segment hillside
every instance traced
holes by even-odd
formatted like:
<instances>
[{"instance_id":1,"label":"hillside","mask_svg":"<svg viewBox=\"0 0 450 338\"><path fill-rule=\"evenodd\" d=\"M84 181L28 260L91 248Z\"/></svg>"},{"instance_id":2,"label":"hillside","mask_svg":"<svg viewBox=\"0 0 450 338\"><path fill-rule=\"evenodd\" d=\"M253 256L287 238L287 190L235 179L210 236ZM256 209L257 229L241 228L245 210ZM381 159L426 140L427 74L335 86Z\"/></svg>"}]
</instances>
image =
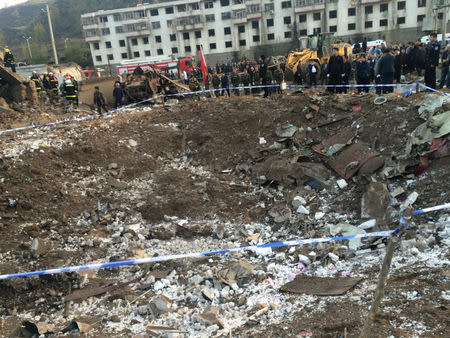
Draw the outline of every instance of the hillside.
<instances>
[{"instance_id":1,"label":"hillside","mask_svg":"<svg viewBox=\"0 0 450 338\"><path fill-rule=\"evenodd\" d=\"M29 62L29 56L25 40L22 36L33 37L30 41L33 58L31 63L46 63L51 61L51 48L47 18L47 14L41 10L45 8L45 2L49 3L52 16L53 26L58 52L58 54L65 55L65 39L67 39L67 47L74 45L72 49L78 51L80 55L86 54L88 50L87 46L82 42L82 29L80 19L81 14L96 11L102 9L112 9L116 8L133 6L142 1L134 0L104 0L100 1L82 0L53 0L48 1L38 0L32 0L23 4L7 8L0 10L0 47L4 47L8 46L14 53L17 60L24 60ZM88 60L77 60L78 56L67 55L67 59L82 63Z\"/></svg>"}]
</instances>

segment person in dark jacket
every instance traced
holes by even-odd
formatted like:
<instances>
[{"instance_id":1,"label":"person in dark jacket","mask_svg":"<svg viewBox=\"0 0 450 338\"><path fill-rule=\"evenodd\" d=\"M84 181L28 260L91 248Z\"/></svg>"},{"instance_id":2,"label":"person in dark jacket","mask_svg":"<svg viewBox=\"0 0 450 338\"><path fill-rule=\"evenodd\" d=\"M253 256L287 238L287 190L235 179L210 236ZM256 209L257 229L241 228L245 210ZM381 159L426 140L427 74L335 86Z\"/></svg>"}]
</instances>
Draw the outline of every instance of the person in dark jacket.
<instances>
[{"instance_id":1,"label":"person in dark jacket","mask_svg":"<svg viewBox=\"0 0 450 338\"><path fill-rule=\"evenodd\" d=\"M309 85L310 87L315 86L317 86L317 81L318 65L312 60L310 60L309 63L308 67L309 75Z\"/></svg>"},{"instance_id":2,"label":"person in dark jacket","mask_svg":"<svg viewBox=\"0 0 450 338\"><path fill-rule=\"evenodd\" d=\"M367 38L365 37L362 43L362 47L361 52L366 53L367 49Z\"/></svg>"},{"instance_id":3,"label":"person in dark jacket","mask_svg":"<svg viewBox=\"0 0 450 338\"><path fill-rule=\"evenodd\" d=\"M381 58L379 65L379 74L381 74L381 80L383 85L391 85L393 84L394 74L394 61L395 57L390 53L390 49L386 47L383 51L383 55ZM383 93L392 93L393 91L393 87L391 86L383 86Z\"/></svg>"},{"instance_id":4,"label":"person in dark jacket","mask_svg":"<svg viewBox=\"0 0 450 338\"><path fill-rule=\"evenodd\" d=\"M405 48L401 48L400 52L401 62L401 75L406 75L408 71L408 57L406 53L406 49Z\"/></svg>"},{"instance_id":5,"label":"person in dark jacket","mask_svg":"<svg viewBox=\"0 0 450 338\"><path fill-rule=\"evenodd\" d=\"M106 113L108 111L106 107L106 100L103 93L101 92L98 86L95 86L95 90L93 99L94 103L94 104L97 108L97 111L100 116L102 116L102 109L104 109Z\"/></svg>"},{"instance_id":6,"label":"person in dark jacket","mask_svg":"<svg viewBox=\"0 0 450 338\"><path fill-rule=\"evenodd\" d=\"M370 67L369 63L366 59L365 54L362 54L356 66L356 80L358 85L368 85L369 83L369 77ZM369 91L369 87L367 86L365 87L359 87L357 88L358 94L362 91L366 92L367 94Z\"/></svg>"},{"instance_id":7,"label":"person in dark jacket","mask_svg":"<svg viewBox=\"0 0 450 338\"><path fill-rule=\"evenodd\" d=\"M394 65L394 76L396 83L400 83L401 76L402 72L402 57L399 50L397 49L395 50Z\"/></svg>"},{"instance_id":8,"label":"person in dark jacket","mask_svg":"<svg viewBox=\"0 0 450 338\"><path fill-rule=\"evenodd\" d=\"M430 36L430 42L426 48L425 71L425 85L435 90L436 86L436 69L439 65L440 49L440 45L437 39L437 34L433 32Z\"/></svg>"},{"instance_id":9,"label":"person in dark jacket","mask_svg":"<svg viewBox=\"0 0 450 338\"><path fill-rule=\"evenodd\" d=\"M326 83L327 76L328 64L327 60L324 60L321 65L321 85L325 85Z\"/></svg>"},{"instance_id":10,"label":"person in dark jacket","mask_svg":"<svg viewBox=\"0 0 450 338\"><path fill-rule=\"evenodd\" d=\"M348 92L348 87L351 74L352 66L347 56L343 56L344 65L343 68L344 68L342 80L343 87L341 92L346 93Z\"/></svg>"},{"instance_id":11,"label":"person in dark jacket","mask_svg":"<svg viewBox=\"0 0 450 338\"><path fill-rule=\"evenodd\" d=\"M119 108L122 104L122 100L124 95L123 88L122 90L120 82L116 81L115 84L115 86L113 91L113 95L115 99L115 103L114 105L115 109Z\"/></svg>"},{"instance_id":12,"label":"person in dark jacket","mask_svg":"<svg viewBox=\"0 0 450 338\"><path fill-rule=\"evenodd\" d=\"M341 83L342 76L344 72L344 64L342 56L339 55L339 49L335 47L333 50L333 54L330 58L328 64L328 71L327 76L328 80L328 84L332 86L337 86L335 87L328 87L328 91L332 93L340 93L341 89L339 86Z\"/></svg>"},{"instance_id":13,"label":"person in dark jacket","mask_svg":"<svg viewBox=\"0 0 450 338\"><path fill-rule=\"evenodd\" d=\"M442 63L441 76L440 80L439 89L443 89L445 82L446 77L447 79L447 85L446 83L447 88L450 88L450 76L449 72L450 66L450 44L448 44L445 51L443 52L442 57Z\"/></svg>"},{"instance_id":14,"label":"person in dark jacket","mask_svg":"<svg viewBox=\"0 0 450 338\"><path fill-rule=\"evenodd\" d=\"M226 90L229 98L231 96L230 91L229 78L227 73L224 73L222 76L221 81L221 85L222 89L221 92L221 96L224 96Z\"/></svg>"},{"instance_id":15,"label":"person in dark jacket","mask_svg":"<svg viewBox=\"0 0 450 338\"><path fill-rule=\"evenodd\" d=\"M422 47L421 41L417 41L413 49L414 59L414 66L416 70L418 76L422 76L422 71L425 67L426 54L426 50Z\"/></svg>"},{"instance_id":16,"label":"person in dark jacket","mask_svg":"<svg viewBox=\"0 0 450 338\"><path fill-rule=\"evenodd\" d=\"M9 49L5 49L4 60L3 58L4 66L6 67L10 67L13 72L16 72L16 67L14 57L10 50Z\"/></svg>"},{"instance_id":17,"label":"person in dark jacket","mask_svg":"<svg viewBox=\"0 0 450 338\"><path fill-rule=\"evenodd\" d=\"M301 65L300 61L297 65L296 71L294 75L295 80L295 84L298 85L302 85L302 72Z\"/></svg>"}]
</instances>

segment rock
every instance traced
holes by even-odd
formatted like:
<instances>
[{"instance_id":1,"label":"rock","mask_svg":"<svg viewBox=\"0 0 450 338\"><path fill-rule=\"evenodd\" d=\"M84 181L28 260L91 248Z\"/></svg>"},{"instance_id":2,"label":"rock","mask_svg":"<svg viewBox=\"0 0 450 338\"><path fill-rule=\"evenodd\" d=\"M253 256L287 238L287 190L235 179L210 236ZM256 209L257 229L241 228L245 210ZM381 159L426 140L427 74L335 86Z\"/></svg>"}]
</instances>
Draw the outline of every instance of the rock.
<instances>
[{"instance_id":1,"label":"rock","mask_svg":"<svg viewBox=\"0 0 450 338\"><path fill-rule=\"evenodd\" d=\"M231 286L233 284L239 281L239 280L246 279L250 278L253 273L254 269L252 265L244 260L240 260L240 261L233 264L229 267L220 271L218 271L217 276L220 281Z\"/></svg>"},{"instance_id":2,"label":"rock","mask_svg":"<svg viewBox=\"0 0 450 338\"><path fill-rule=\"evenodd\" d=\"M275 219L273 220L277 223L281 223L286 221L290 219L291 215L291 209L286 206L282 205L278 205L269 210L269 215Z\"/></svg>"},{"instance_id":3,"label":"rock","mask_svg":"<svg viewBox=\"0 0 450 338\"><path fill-rule=\"evenodd\" d=\"M161 315L168 312L170 307L171 303L170 299L162 295L155 297L149 304L149 309L151 314L155 319L159 317Z\"/></svg>"},{"instance_id":4,"label":"rock","mask_svg":"<svg viewBox=\"0 0 450 338\"><path fill-rule=\"evenodd\" d=\"M315 219L318 220L324 217L325 213L323 212L316 212L314 216Z\"/></svg>"},{"instance_id":5,"label":"rock","mask_svg":"<svg viewBox=\"0 0 450 338\"><path fill-rule=\"evenodd\" d=\"M214 299L214 294L208 287L204 286L203 286L201 290L202 293L205 298L211 301L215 300Z\"/></svg>"},{"instance_id":6,"label":"rock","mask_svg":"<svg viewBox=\"0 0 450 338\"><path fill-rule=\"evenodd\" d=\"M118 164L116 163L110 163L108 166L108 170L116 169L118 168Z\"/></svg>"},{"instance_id":7,"label":"rock","mask_svg":"<svg viewBox=\"0 0 450 338\"><path fill-rule=\"evenodd\" d=\"M391 192L391 196L395 198L400 195L404 193L405 191L402 187L398 187L396 188Z\"/></svg>"},{"instance_id":8,"label":"rock","mask_svg":"<svg viewBox=\"0 0 450 338\"><path fill-rule=\"evenodd\" d=\"M38 253L39 247L39 242L38 238L34 238L31 245L30 250L31 256L36 259L37 258L39 257L39 251Z\"/></svg>"},{"instance_id":9,"label":"rock","mask_svg":"<svg viewBox=\"0 0 450 338\"><path fill-rule=\"evenodd\" d=\"M207 325L216 325L223 330L224 326L224 325L222 321L218 318L219 309L216 307L211 306L201 314L195 317L200 319L200 321Z\"/></svg>"},{"instance_id":10,"label":"rock","mask_svg":"<svg viewBox=\"0 0 450 338\"><path fill-rule=\"evenodd\" d=\"M361 217L363 218L378 219L383 221L387 221L388 217L390 202L390 195L386 185L380 182L371 182L368 187L362 198L361 205Z\"/></svg>"},{"instance_id":11,"label":"rock","mask_svg":"<svg viewBox=\"0 0 450 338\"><path fill-rule=\"evenodd\" d=\"M278 137L285 138L289 138L293 136L298 129L298 128L293 125L289 123L283 123L277 127L275 133Z\"/></svg>"},{"instance_id":12,"label":"rock","mask_svg":"<svg viewBox=\"0 0 450 338\"><path fill-rule=\"evenodd\" d=\"M400 205L400 211L403 211L409 207L413 204L414 204L417 199L419 195L417 192L411 192L413 193L409 194L405 201Z\"/></svg>"},{"instance_id":13,"label":"rock","mask_svg":"<svg viewBox=\"0 0 450 338\"><path fill-rule=\"evenodd\" d=\"M344 236L349 236L357 234L362 234L366 233L366 231L357 227L350 225L346 223L340 223L336 225L330 225L330 233L333 237L340 233ZM357 250L361 245L362 247L362 243L360 238L349 239L349 248L352 250Z\"/></svg>"},{"instance_id":14,"label":"rock","mask_svg":"<svg viewBox=\"0 0 450 338\"><path fill-rule=\"evenodd\" d=\"M313 114L309 113L305 115L305 117L307 120L311 120L313 118Z\"/></svg>"},{"instance_id":15,"label":"rock","mask_svg":"<svg viewBox=\"0 0 450 338\"><path fill-rule=\"evenodd\" d=\"M298 256L298 261L306 265L310 265L311 263L311 259L308 257L304 255L300 254Z\"/></svg>"},{"instance_id":16,"label":"rock","mask_svg":"<svg viewBox=\"0 0 450 338\"><path fill-rule=\"evenodd\" d=\"M128 145L131 147L136 147L138 144L135 140L131 139L128 140Z\"/></svg>"},{"instance_id":17,"label":"rock","mask_svg":"<svg viewBox=\"0 0 450 338\"><path fill-rule=\"evenodd\" d=\"M346 180L342 179L340 179L336 181L337 184L340 189L343 189L347 187L348 186L348 182L347 184Z\"/></svg>"},{"instance_id":18,"label":"rock","mask_svg":"<svg viewBox=\"0 0 450 338\"><path fill-rule=\"evenodd\" d=\"M365 230L373 228L376 224L376 220L374 219L370 219L372 220L369 220L365 222L364 222L357 227L364 230Z\"/></svg>"},{"instance_id":19,"label":"rock","mask_svg":"<svg viewBox=\"0 0 450 338\"><path fill-rule=\"evenodd\" d=\"M215 234L218 239L223 239L225 234L226 230L224 225L219 224L219 225L216 226L215 230Z\"/></svg>"},{"instance_id":20,"label":"rock","mask_svg":"<svg viewBox=\"0 0 450 338\"><path fill-rule=\"evenodd\" d=\"M339 260L339 256L338 256L335 254L331 252L327 254L329 255L328 256L333 262L337 262Z\"/></svg>"},{"instance_id":21,"label":"rock","mask_svg":"<svg viewBox=\"0 0 450 338\"><path fill-rule=\"evenodd\" d=\"M310 213L309 208L308 210L305 206L301 205L297 208L296 212L301 214L305 214L308 215Z\"/></svg>"},{"instance_id":22,"label":"rock","mask_svg":"<svg viewBox=\"0 0 450 338\"><path fill-rule=\"evenodd\" d=\"M293 199L292 204L292 206L296 209L300 207L301 206L306 205L307 202L306 201L303 197L299 196L295 196Z\"/></svg>"}]
</instances>

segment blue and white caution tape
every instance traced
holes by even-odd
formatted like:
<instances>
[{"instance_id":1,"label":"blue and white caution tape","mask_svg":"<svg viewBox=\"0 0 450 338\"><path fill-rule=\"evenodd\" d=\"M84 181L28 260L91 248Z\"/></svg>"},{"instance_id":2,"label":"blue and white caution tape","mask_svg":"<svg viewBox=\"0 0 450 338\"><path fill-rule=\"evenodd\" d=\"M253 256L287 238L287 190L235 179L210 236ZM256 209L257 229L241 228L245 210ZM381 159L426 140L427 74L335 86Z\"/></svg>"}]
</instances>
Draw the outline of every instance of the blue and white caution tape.
<instances>
[{"instance_id":1,"label":"blue and white caution tape","mask_svg":"<svg viewBox=\"0 0 450 338\"><path fill-rule=\"evenodd\" d=\"M256 251L259 249L312 244L353 239L357 238L380 237L388 237L392 235L393 231L386 231L358 234L346 236L303 239L279 242L275 242L258 245L232 248L201 252L187 253L160 256L137 259L117 261L104 263L57 268L52 269L18 273L0 275L0 279L8 279L20 277L26 277L39 275L56 274L64 273L87 270L93 270L117 267L159 262L188 258L196 258L206 256L242 251Z\"/></svg>"},{"instance_id":2,"label":"blue and white caution tape","mask_svg":"<svg viewBox=\"0 0 450 338\"><path fill-rule=\"evenodd\" d=\"M262 85L260 86L249 86L226 88L213 89L182 93L161 95L123 106L105 113L106 116L134 107L141 104L150 102L160 98L185 96L216 92L220 92L228 90L251 89L276 88L280 87L280 85ZM89 115L80 117L75 117L58 121L35 125L34 124L27 126L2 130L0 130L0 135L8 133L53 126L76 122L80 122L86 120L99 118L98 114ZM375 87L399 87L417 85L414 83L410 84L386 84L352 85L318 85L313 87L322 88L344 88ZM286 85L290 88L311 88L309 85ZM437 92L443 95L450 95L447 93L441 92L431 88L427 87L422 84L417 84L425 88Z\"/></svg>"},{"instance_id":3,"label":"blue and white caution tape","mask_svg":"<svg viewBox=\"0 0 450 338\"><path fill-rule=\"evenodd\" d=\"M417 215L430 212L442 210L446 209L450 209L450 203L447 203L440 205L426 208L414 210L412 213L412 215Z\"/></svg>"}]
</instances>

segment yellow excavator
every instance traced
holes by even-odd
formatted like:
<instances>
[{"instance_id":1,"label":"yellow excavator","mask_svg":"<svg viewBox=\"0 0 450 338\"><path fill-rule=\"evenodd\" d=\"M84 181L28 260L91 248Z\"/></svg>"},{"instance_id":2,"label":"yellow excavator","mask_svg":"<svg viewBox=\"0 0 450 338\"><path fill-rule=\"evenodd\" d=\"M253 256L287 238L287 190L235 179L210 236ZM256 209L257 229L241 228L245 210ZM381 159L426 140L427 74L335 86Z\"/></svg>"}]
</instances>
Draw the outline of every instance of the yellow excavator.
<instances>
[{"instance_id":1,"label":"yellow excavator","mask_svg":"<svg viewBox=\"0 0 450 338\"><path fill-rule=\"evenodd\" d=\"M294 75L296 71L298 64L301 64L302 73L304 77L308 74L308 66L311 59L319 70L318 76L320 77L320 72L322 63L327 62L332 54L333 48L337 47L339 50L339 55L352 56L352 47L350 44L340 41L335 41L334 34L332 33L322 33L320 34L300 37L299 40L300 47L298 52L294 52L289 54L285 65L286 69L290 69Z\"/></svg>"}]
</instances>

